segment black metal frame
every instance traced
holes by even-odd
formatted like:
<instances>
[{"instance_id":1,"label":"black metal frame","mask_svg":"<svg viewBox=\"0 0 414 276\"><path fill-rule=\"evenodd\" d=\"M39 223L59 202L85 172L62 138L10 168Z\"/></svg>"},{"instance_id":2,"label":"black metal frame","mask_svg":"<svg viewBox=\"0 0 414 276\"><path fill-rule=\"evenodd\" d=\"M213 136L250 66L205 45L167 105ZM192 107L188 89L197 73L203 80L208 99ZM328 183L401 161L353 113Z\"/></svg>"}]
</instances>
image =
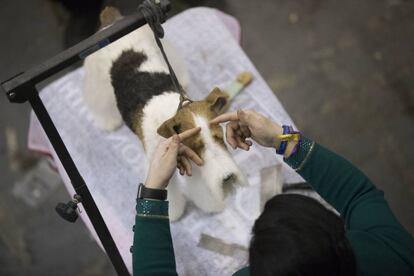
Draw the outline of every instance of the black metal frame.
<instances>
[{"instance_id":1,"label":"black metal frame","mask_svg":"<svg viewBox=\"0 0 414 276\"><path fill-rule=\"evenodd\" d=\"M90 220L118 275L129 275L129 273L115 243L95 202L85 182L79 172L64 144L59 134L40 97L36 85L71 65L83 59L90 54L102 48L125 35L146 24L146 20L142 14L138 12L119 21L113 25L97 33L39 65L29 70L1 83L0 89L4 90L10 102L15 103L22 103L29 101L42 126L68 175L73 186L76 192L81 198L81 202ZM162 1L168 4L162 6L164 13L168 12L170 6L168 1Z\"/></svg>"}]
</instances>

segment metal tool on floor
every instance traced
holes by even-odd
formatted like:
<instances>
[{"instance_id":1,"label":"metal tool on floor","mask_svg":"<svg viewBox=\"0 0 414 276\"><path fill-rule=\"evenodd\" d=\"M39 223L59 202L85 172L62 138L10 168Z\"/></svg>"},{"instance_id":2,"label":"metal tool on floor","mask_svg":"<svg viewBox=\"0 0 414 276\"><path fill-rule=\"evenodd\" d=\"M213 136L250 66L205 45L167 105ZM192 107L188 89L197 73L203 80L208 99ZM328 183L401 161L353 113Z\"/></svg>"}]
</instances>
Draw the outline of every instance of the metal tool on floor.
<instances>
[{"instance_id":1,"label":"metal tool on floor","mask_svg":"<svg viewBox=\"0 0 414 276\"><path fill-rule=\"evenodd\" d=\"M98 236L118 275L130 275L116 245L94 200L86 184L72 159L39 95L36 85L75 63L82 60L87 56L102 48L140 27L146 24L150 14L143 15L141 10L117 22L111 26L97 33L55 56L41 64L29 70L2 82L0 87L4 91L10 102L15 103L22 103L29 101L64 168L68 175L76 192L74 199L67 204L60 204L55 208L63 218L69 221L74 221L77 217L76 209L78 203L82 204ZM159 18L166 19L166 14L170 9L170 2L167 0L147 0L147 5L150 4L150 12L156 12Z\"/></svg>"}]
</instances>

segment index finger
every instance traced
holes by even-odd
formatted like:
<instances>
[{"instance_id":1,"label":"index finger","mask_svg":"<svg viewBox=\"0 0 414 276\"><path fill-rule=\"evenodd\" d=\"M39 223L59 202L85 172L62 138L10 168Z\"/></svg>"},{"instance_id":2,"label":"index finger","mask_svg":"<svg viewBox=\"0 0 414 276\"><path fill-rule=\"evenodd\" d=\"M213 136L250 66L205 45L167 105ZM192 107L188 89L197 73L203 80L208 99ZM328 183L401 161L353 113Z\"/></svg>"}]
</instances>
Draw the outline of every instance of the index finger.
<instances>
[{"instance_id":1,"label":"index finger","mask_svg":"<svg viewBox=\"0 0 414 276\"><path fill-rule=\"evenodd\" d=\"M182 141L198 133L201 129L200 127L196 127L196 128L189 129L179 134L178 135L180 139L180 141Z\"/></svg>"},{"instance_id":2,"label":"index finger","mask_svg":"<svg viewBox=\"0 0 414 276\"><path fill-rule=\"evenodd\" d=\"M231 113L226 113L218 116L209 122L212 124L217 124L226 122L231 121L237 121L239 120L237 112L229 112Z\"/></svg>"}]
</instances>

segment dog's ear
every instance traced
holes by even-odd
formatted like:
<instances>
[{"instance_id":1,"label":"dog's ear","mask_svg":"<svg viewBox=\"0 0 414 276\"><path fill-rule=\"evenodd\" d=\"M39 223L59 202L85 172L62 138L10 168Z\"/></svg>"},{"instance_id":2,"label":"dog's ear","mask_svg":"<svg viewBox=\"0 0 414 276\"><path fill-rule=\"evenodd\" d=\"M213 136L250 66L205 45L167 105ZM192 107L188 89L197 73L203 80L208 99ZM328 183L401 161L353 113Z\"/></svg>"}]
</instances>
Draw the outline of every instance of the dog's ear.
<instances>
[{"instance_id":1,"label":"dog's ear","mask_svg":"<svg viewBox=\"0 0 414 276\"><path fill-rule=\"evenodd\" d=\"M176 120L174 116L166 121L157 129L157 133L161 136L165 138L168 138L172 136L173 134L178 133L179 133L180 124L176 122Z\"/></svg>"},{"instance_id":2,"label":"dog's ear","mask_svg":"<svg viewBox=\"0 0 414 276\"><path fill-rule=\"evenodd\" d=\"M120 11L116 7L108 6L101 11L100 16L100 29L102 29L110 25L123 18L123 17Z\"/></svg>"},{"instance_id":3,"label":"dog's ear","mask_svg":"<svg viewBox=\"0 0 414 276\"><path fill-rule=\"evenodd\" d=\"M211 110L217 113L220 113L226 105L228 101L228 98L229 96L221 91L220 89L216 87L216 88L213 89L205 99L211 106L210 105Z\"/></svg>"}]
</instances>

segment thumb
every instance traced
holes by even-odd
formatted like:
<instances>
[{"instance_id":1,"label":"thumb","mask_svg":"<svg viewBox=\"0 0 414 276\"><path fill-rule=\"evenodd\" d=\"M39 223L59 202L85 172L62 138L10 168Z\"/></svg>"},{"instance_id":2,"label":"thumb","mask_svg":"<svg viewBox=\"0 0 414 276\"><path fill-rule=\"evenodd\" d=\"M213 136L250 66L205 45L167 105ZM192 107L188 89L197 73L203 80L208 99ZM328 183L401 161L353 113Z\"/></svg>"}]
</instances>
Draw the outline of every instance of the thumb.
<instances>
[{"instance_id":1,"label":"thumb","mask_svg":"<svg viewBox=\"0 0 414 276\"><path fill-rule=\"evenodd\" d=\"M169 149L174 152L178 152L178 150L180 146L181 141L180 140L180 136L177 135L179 134L174 134L172 137L170 144L170 145Z\"/></svg>"},{"instance_id":2,"label":"thumb","mask_svg":"<svg viewBox=\"0 0 414 276\"><path fill-rule=\"evenodd\" d=\"M170 140L165 150L165 155L170 157L174 156L174 159L177 155L179 150L180 143L180 139L177 134L174 134L170 139Z\"/></svg>"},{"instance_id":3,"label":"thumb","mask_svg":"<svg viewBox=\"0 0 414 276\"><path fill-rule=\"evenodd\" d=\"M244 111L242 109L238 109L237 112L238 120L239 118L240 123L244 125L248 125L248 114Z\"/></svg>"},{"instance_id":4,"label":"thumb","mask_svg":"<svg viewBox=\"0 0 414 276\"><path fill-rule=\"evenodd\" d=\"M178 134L174 134L172 138L172 142L173 144L177 144L177 146L180 142L180 138Z\"/></svg>"},{"instance_id":5,"label":"thumb","mask_svg":"<svg viewBox=\"0 0 414 276\"><path fill-rule=\"evenodd\" d=\"M172 137L169 148L169 152L171 150L174 152L178 151L180 143L180 137L176 134L175 133Z\"/></svg>"}]
</instances>

